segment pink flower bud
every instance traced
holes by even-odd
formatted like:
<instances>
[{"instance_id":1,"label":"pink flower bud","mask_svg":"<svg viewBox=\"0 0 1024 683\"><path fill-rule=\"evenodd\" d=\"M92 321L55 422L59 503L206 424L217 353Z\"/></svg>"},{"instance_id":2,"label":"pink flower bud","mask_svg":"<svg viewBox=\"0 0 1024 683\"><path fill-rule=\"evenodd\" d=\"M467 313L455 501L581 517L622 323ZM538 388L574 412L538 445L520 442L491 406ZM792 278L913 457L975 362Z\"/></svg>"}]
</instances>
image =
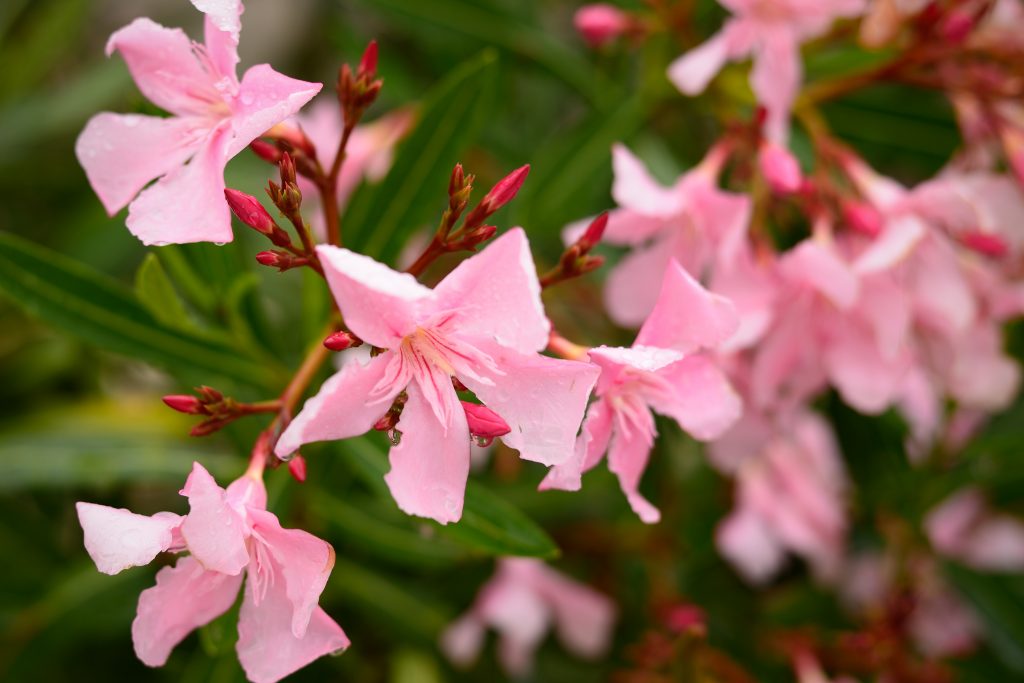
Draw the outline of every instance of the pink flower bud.
<instances>
[{"instance_id":1,"label":"pink flower bud","mask_svg":"<svg viewBox=\"0 0 1024 683\"><path fill-rule=\"evenodd\" d=\"M585 254L598 244L602 238L607 225L609 216L607 212L603 212L594 219L589 225L581 237L577 240L576 244L579 248L581 254Z\"/></svg>"},{"instance_id":2,"label":"pink flower bud","mask_svg":"<svg viewBox=\"0 0 1024 683\"><path fill-rule=\"evenodd\" d=\"M769 142L764 142L761 147L759 153L759 164L761 172L771 188L776 194L791 194L800 190L802 183L802 173L795 157L787 150L776 144Z\"/></svg>"},{"instance_id":3,"label":"pink flower bud","mask_svg":"<svg viewBox=\"0 0 1024 683\"><path fill-rule=\"evenodd\" d=\"M466 218L465 225L468 229L473 229L482 224L484 220L513 199L525 181L530 169L528 164L512 172L496 184Z\"/></svg>"},{"instance_id":4,"label":"pink flower bud","mask_svg":"<svg viewBox=\"0 0 1024 683\"><path fill-rule=\"evenodd\" d=\"M328 349L334 351L341 351L362 345L363 341L349 332L345 331L338 331L325 338L322 344Z\"/></svg>"},{"instance_id":5,"label":"pink flower bud","mask_svg":"<svg viewBox=\"0 0 1024 683\"><path fill-rule=\"evenodd\" d=\"M464 409L470 432L473 436L488 439L502 436L509 433L511 429L507 423L496 413L485 406L464 401L460 401Z\"/></svg>"},{"instance_id":6,"label":"pink flower bud","mask_svg":"<svg viewBox=\"0 0 1024 683\"><path fill-rule=\"evenodd\" d=\"M190 395L167 395L162 398L163 402L169 407L181 413L197 415L206 413L203 403L197 397Z\"/></svg>"},{"instance_id":7,"label":"pink flower bud","mask_svg":"<svg viewBox=\"0 0 1024 683\"><path fill-rule=\"evenodd\" d=\"M946 17L941 28L941 34L945 40L955 44L963 42L967 38L974 26L975 20L971 13L962 9L953 9Z\"/></svg>"},{"instance_id":8,"label":"pink flower bud","mask_svg":"<svg viewBox=\"0 0 1024 683\"><path fill-rule=\"evenodd\" d=\"M256 155L265 161L276 165L280 162L282 151L274 145L260 139L256 139L250 143L250 147Z\"/></svg>"},{"instance_id":9,"label":"pink flower bud","mask_svg":"<svg viewBox=\"0 0 1024 683\"><path fill-rule=\"evenodd\" d=\"M869 204L860 201L848 200L843 203L842 208L843 217L847 225L855 230L871 237L877 236L881 232L883 225L883 218L879 211Z\"/></svg>"},{"instance_id":10,"label":"pink flower bud","mask_svg":"<svg viewBox=\"0 0 1024 683\"><path fill-rule=\"evenodd\" d=\"M276 225L274 220L255 197L234 189L228 188L223 191L227 202L233 214L243 223L265 235L271 235Z\"/></svg>"},{"instance_id":11,"label":"pink flower bud","mask_svg":"<svg viewBox=\"0 0 1024 683\"><path fill-rule=\"evenodd\" d=\"M603 3L582 6L574 15L574 24L577 30L586 42L592 47L599 47L612 41L628 30L630 26L630 18L626 13L614 6Z\"/></svg>"},{"instance_id":12,"label":"pink flower bud","mask_svg":"<svg viewBox=\"0 0 1024 683\"><path fill-rule=\"evenodd\" d=\"M281 264L281 259L279 253L272 251L264 251L257 253L256 258L257 262L264 266L277 267Z\"/></svg>"},{"instance_id":13,"label":"pink flower bud","mask_svg":"<svg viewBox=\"0 0 1024 683\"><path fill-rule=\"evenodd\" d=\"M1008 245L1000 236L979 231L972 231L961 235L960 240L964 246L983 255L995 258L1005 256L1008 251Z\"/></svg>"},{"instance_id":14,"label":"pink flower bud","mask_svg":"<svg viewBox=\"0 0 1024 683\"><path fill-rule=\"evenodd\" d=\"M296 453L288 462L288 471L297 482L304 483L306 480L307 473L306 468L306 462L303 456Z\"/></svg>"},{"instance_id":15,"label":"pink flower bud","mask_svg":"<svg viewBox=\"0 0 1024 683\"><path fill-rule=\"evenodd\" d=\"M372 79L376 73L378 60L378 46L376 40L371 40L364 52L357 70L357 77L364 78L368 78Z\"/></svg>"}]
</instances>

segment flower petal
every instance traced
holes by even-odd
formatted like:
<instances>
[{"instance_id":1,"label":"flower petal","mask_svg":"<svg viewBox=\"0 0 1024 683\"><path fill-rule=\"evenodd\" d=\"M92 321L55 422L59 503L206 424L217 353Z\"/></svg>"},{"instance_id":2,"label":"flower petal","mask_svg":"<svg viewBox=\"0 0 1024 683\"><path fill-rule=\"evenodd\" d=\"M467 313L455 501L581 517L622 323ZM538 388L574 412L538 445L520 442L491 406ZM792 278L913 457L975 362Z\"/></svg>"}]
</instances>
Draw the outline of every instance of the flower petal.
<instances>
[{"instance_id":1,"label":"flower petal","mask_svg":"<svg viewBox=\"0 0 1024 683\"><path fill-rule=\"evenodd\" d=\"M759 518L745 507L740 507L722 522L716 530L716 544L723 556L731 562L750 583L760 584L767 580L780 569L785 558L784 550L775 537Z\"/></svg>"},{"instance_id":2,"label":"flower petal","mask_svg":"<svg viewBox=\"0 0 1024 683\"><path fill-rule=\"evenodd\" d=\"M104 112L92 117L76 141L75 151L92 187L110 216L123 208L151 181L184 164L201 146L204 132L204 121L195 117L177 117L165 118L136 115L121 115Z\"/></svg>"},{"instance_id":3,"label":"flower petal","mask_svg":"<svg viewBox=\"0 0 1024 683\"><path fill-rule=\"evenodd\" d=\"M742 401L715 362L709 358L699 355L688 357L657 372L671 389L671 393L651 395L648 399L653 409L657 412L675 419L683 429L696 438L703 441L716 439L736 423L742 412Z\"/></svg>"},{"instance_id":4,"label":"flower petal","mask_svg":"<svg viewBox=\"0 0 1024 683\"><path fill-rule=\"evenodd\" d=\"M264 594L257 599L254 592L256 583L250 579L247 584L239 616L238 629L239 637L236 647L238 657L248 679L254 683L274 683L323 656L347 649L351 643L340 626L318 606L314 608L303 638L295 637L293 630L293 605L282 583L278 581L271 583ZM275 575L284 570L279 566L273 566ZM276 560L269 561L276 565Z\"/></svg>"},{"instance_id":5,"label":"flower petal","mask_svg":"<svg viewBox=\"0 0 1024 683\"><path fill-rule=\"evenodd\" d=\"M346 323L353 333L365 341L380 348L392 348L400 343L402 338L414 331L421 320L421 310L432 296L431 290L423 286L409 273L400 273L366 256L333 246L318 246L317 250L332 292Z\"/></svg>"},{"instance_id":6,"label":"flower petal","mask_svg":"<svg viewBox=\"0 0 1024 683\"><path fill-rule=\"evenodd\" d=\"M456 313L450 325L457 327L460 333L491 336L499 343L523 353L538 352L547 345L550 328L540 297L540 287L526 235L521 228L514 228L500 237L479 253L464 260L435 287L435 293L439 310L452 310Z\"/></svg>"},{"instance_id":7,"label":"flower petal","mask_svg":"<svg viewBox=\"0 0 1024 683\"><path fill-rule=\"evenodd\" d=\"M612 195L618 205L646 216L672 217L684 209L684 198L672 188L665 187L656 181L649 173L641 160L622 144L615 144L612 149L614 180L612 188Z\"/></svg>"},{"instance_id":8,"label":"flower petal","mask_svg":"<svg viewBox=\"0 0 1024 683\"><path fill-rule=\"evenodd\" d=\"M241 574L235 576L207 570L193 557L181 557L174 567L164 567L156 574L156 585L140 593L137 615L132 625L132 635L135 651L139 659L148 666L163 666L172 649L193 630L208 623L228 610L235 601L243 578Z\"/></svg>"},{"instance_id":9,"label":"flower petal","mask_svg":"<svg viewBox=\"0 0 1024 683\"><path fill-rule=\"evenodd\" d=\"M479 339L472 344L495 360L502 374L489 375L492 385L466 376L459 378L483 403L501 416L511 428L512 432L500 438L505 444L520 451L521 458L549 465L561 464L572 457L575 439L586 408L588 398L600 372L593 364L551 358L535 354L523 355L485 339Z\"/></svg>"},{"instance_id":10,"label":"flower petal","mask_svg":"<svg viewBox=\"0 0 1024 683\"><path fill-rule=\"evenodd\" d=\"M580 657L591 658L599 656L608 649L616 615L615 605L609 598L585 585L567 577L545 565L539 578L542 592L553 609L556 629L561 640L568 650Z\"/></svg>"},{"instance_id":11,"label":"flower petal","mask_svg":"<svg viewBox=\"0 0 1024 683\"><path fill-rule=\"evenodd\" d=\"M237 43L241 27L240 16L244 10L241 0L191 0L192 4L200 11L206 14L206 21L215 28L229 35Z\"/></svg>"},{"instance_id":12,"label":"flower petal","mask_svg":"<svg viewBox=\"0 0 1024 683\"><path fill-rule=\"evenodd\" d=\"M485 627L474 614L470 612L461 617L447 627L441 636L440 647L449 660L459 667L468 667L475 661L483 647L485 634Z\"/></svg>"},{"instance_id":13,"label":"flower petal","mask_svg":"<svg viewBox=\"0 0 1024 683\"><path fill-rule=\"evenodd\" d=\"M219 243L230 242L233 238L231 227L230 211L224 197L225 185L223 175L227 159L225 151L228 140L228 130L224 125L213 131L188 164L176 168L141 193L130 205L126 223L130 231L146 245L180 244L205 241Z\"/></svg>"},{"instance_id":14,"label":"flower petal","mask_svg":"<svg viewBox=\"0 0 1024 683\"><path fill-rule=\"evenodd\" d=\"M196 462L181 494L189 498L190 510L181 527L181 532L192 555L207 569L233 575L238 574L248 565L250 558L246 543L247 533L245 521L237 511L225 501L225 490L218 486L206 469Z\"/></svg>"},{"instance_id":15,"label":"flower petal","mask_svg":"<svg viewBox=\"0 0 1024 683\"><path fill-rule=\"evenodd\" d=\"M660 511L639 493L639 484L648 463L651 448L653 447L654 433L636 433L626 434L621 429L614 432L608 451L608 469L617 475L621 488L633 510L645 524L653 524L660 521ZM653 431L653 419L650 425Z\"/></svg>"},{"instance_id":16,"label":"flower petal","mask_svg":"<svg viewBox=\"0 0 1024 683\"><path fill-rule=\"evenodd\" d=\"M113 575L129 567L147 565L156 555L172 546L174 531L181 523L182 517L169 513L159 513L151 517L135 514L128 510L82 502L77 502L76 506L78 517L84 533L84 541L87 551L101 572Z\"/></svg>"},{"instance_id":17,"label":"flower petal","mask_svg":"<svg viewBox=\"0 0 1024 683\"><path fill-rule=\"evenodd\" d=\"M612 430L612 409L608 401L599 399L589 407L583 423L581 435L577 438L572 459L559 465L553 466L539 486L539 490L553 490L578 491L581 487L581 478L583 473L593 468L600 460L607 450Z\"/></svg>"},{"instance_id":18,"label":"flower petal","mask_svg":"<svg viewBox=\"0 0 1024 683\"><path fill-rule=\"evenodd\" d=\"M384 477L398 506L408 514L431 518L442 524L457 521L461 518L470 461L470 436L464 413L461 409L453 411L450 424L442 425L416 383L407 387L408 398L397 426L401 434L401 442L390 450L391 469ZM447 389L454 397L455 393L449 382Z\"/></svg>"},{"instance_id":19,"label":"flower petal","mask_svg":"<svg viewBox=\"0 0 1024 683\"><path fill-rule=\"evenodd\" d=\"M802 63L796 38L788 28L762 27L759 43L750 77L750 83L759 103L766 108L765 136L772 142L785 147L788 139L790 110L797 96L802 79Z\"/></svg>"},{"instance_id":20,"label":"flower petal","mask_svg":"<svg viewBox=\"0 0 1024 683\"><path fill-rule=\"evenodd\" d=\"M242 79L237 97L231 102L234 137L228 147L228 157L233 157L248 146L251 142L273 126L283 121L294 114L321 90L322 84L297 80L279 73L265 63L248 68Z\"/></svg>"},{"instance_id":21,"label":"flower petal","mask_svg":"<svg viewBox=\"0 0 1024 683\"><path fill-rule=\"evenodd\" d=\"M607 311L612 320L623 327L640 327L656 304L666 268L672 254L672 237L657 240L649 245L635 249L623 257L609 274L604 289L604 300Z\"/></svg>"},{"instance_id":22,"label":"flower petal","mask_svg":"<svg viewBox=\"0 0 1024 683\"><path fill-rule=\"evenodd\" d=\"M106 46L107 55L119 50L132 76L143 95L153 103L169 112L179 115L209 115L215 104L222 101L223 97L215 85L221 76L207 70L196 56L192 42L181 29L164 27L147 18L139 18L111 35Z\"/></svg>"},{"instance_id":23,"label":"flower petal","mask_svg":"<svg viewBox=\"0 0 1024 683\"><path fill-rule=\"evenodd\" d=\"M859 282L855 274L830 246L822 244L814 238L808 238L782 256L780 263L780 270L784 276L794 282L818 292L840 309L847 309L855 303L859 292Z\"/></svg>"},{"instance_id":24,"label":"flower petal","mask_svg":"<svg viewBox=\"0 0 1024 683\"><path fill-rule=\"evenodd\" d=\"M274 452L280 457L286 457L305 443L348 438L365 433L388 411L394 398L405 387L396 385L380 396L371 400L367 397L383 376L388 364L396 356L391 353L385 353L371 359L364 366L357 357L349 359L342 368L322 385L318 393L307 401L302 409L280 436Z\"/></svg>"},{"instance_id":25,"label":"flower petal","mask_svg":"<svg viewBox=\"0 0 1024 683\"><path fill-rule=\"evenodd\" d=\"M710 82L720 71L729 57L726 31L720 31L702 44L678 57L668 68L668 79L683 93L692 97L702 93Z\"/></svg>"},{"instance_id":26,"label":"flower petal","mask_svg":"<svg viewBox=\"0 0 1024 683\"><path fill-rule=\"evenodd\" d=\"M283 578L287 597L293 608L291 631L295 638L303 638L335 562L335 553L330 544L303 530L282 528L276 516L268 511L250 509L249 514L252 520L254 536L264 542L279 566L281 573L276 579Z\"/></svg>"},{"instance_id":27,"label":"flower petal","mask_svg":"<svg viewBox=\"0 0 1024 683\"><path fill-rule=\"evenodd\" d=\"M707 348L715 346L725 341L733 335L739 326L739 319L733 304L728 300L705 289L672 258L666 267L660 293L657 302L638 333L634 346L647 346L674 350L684 353L689 353L703 347Z\"/></svg>"}]
</instances>

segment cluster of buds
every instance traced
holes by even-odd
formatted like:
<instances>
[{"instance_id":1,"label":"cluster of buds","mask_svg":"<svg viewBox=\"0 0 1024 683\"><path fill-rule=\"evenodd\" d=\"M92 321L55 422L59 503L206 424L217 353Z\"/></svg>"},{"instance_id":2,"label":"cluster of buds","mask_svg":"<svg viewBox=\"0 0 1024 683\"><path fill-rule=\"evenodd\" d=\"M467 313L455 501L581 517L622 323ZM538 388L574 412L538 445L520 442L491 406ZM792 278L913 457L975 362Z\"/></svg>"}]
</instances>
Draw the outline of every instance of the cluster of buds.
<instances>
[{"instance_id":1,"label":"cluster of buds","mask_svg":"<svg viewBox=\"0 0 1024 683\"><path fill-rule=\"evenodd\" d=\"M185 414L207 416L204 420L191 429L190 435L196 437L205 436L218 431L226 425L243 416L260 413L277 412L279 403L275 401L248 404L239 402L230 397L226 397L219 391L207 386L202 386L195 389L196 395L189 394L164 396L162 400L168 407Z\"/></svg>"},{"instance_id":2,"label":"cluster of buds","mask_svg":"<svg viewBox=\"0 0 1024 683\"><path fill-rule=\"evenodd\" d=\"M337 84L337 92L346 125L354 125L361 117L365 110L371 106L378 96L383 84L382 80L377 78L377 68L378 50L376 41L371 41L367 46L354 75L349 65L345 64L340 68Z\"/></svg>"},{"instance_id":3,"label":"cluster of buds","mask_svg":"<svg viewBox=\"0 0 1024 683\"><path fill-rule=\"evenodd\" d=\"M596 217L588 226L581 236L563 252L559 260L559 264L540 278L541 287L546 288L563 281L586 274L600 267L604 262L604 257L590 255L590 251L600 242L608 222L608 213L604 212Z\"/></svg>"}]
</instances>

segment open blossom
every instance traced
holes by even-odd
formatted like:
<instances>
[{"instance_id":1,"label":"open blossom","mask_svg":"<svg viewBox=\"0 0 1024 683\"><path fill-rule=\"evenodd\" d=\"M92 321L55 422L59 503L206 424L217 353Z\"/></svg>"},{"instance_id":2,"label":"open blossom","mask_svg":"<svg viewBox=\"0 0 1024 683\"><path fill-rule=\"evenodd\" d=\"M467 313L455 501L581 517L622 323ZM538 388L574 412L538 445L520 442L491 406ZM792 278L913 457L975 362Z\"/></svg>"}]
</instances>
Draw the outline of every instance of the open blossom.
<instances>
[{"instance_id":1,"label":"open blossom","mask_svg":"<svg viewBox=\"0 0 1024 683\"><path fill-rule=\"evenodd\" d=\"M76 142L76 154L101 202L111 215L129 204L127 227L140 241L154 245L208 241L220 243L232 241L231 215L223 196L225 163L272 126L292 115L321 89L321 84L299 81L280 74L266 64L250 67L239 82L236 74L241 2L192 2L206 13L204 46L192 42L181 29L165 28L144 17L115 32L108 41L107 53L120 52L141 92L152 102L173 115L165 118L133 114L100 113L90 120Z\"/></svg>"},{"instance_id":2,"label":"open blossom","mask_svg":"<svg viewBox=\"0 0 1024 683\"><path fill-rule=\"evenodd\" d=\"M77 507L87 550L101 572L115 574L129 567L147 564L163 551L190 553L157 573L156 585L141 593L131 632L137 657L149 666L163 666L173 649L187 634L217 618L233 606L244 577L248 576L239 617L237 653L248 678L255 683L273 683L326 654L346 649L350 642L341 628L317 604L334 563L334 552L329 544L302 530L282 528L276 516L266 510L266 492L261 478L245 475L223 490L200 464L196 463L181 493L189 499L190 511L185 517L164 511L148 517L127 510L80 502Z\"/></svg>"},{"instance_id":3,"label":"open blossom","mask_svg":"<svg viewBox=\"0 0 1024 683\"><path fill-rule=\"evenodd\" d=\"M564 647L581 658L595 658L607 651L617 610L608 598L552 569L539 560L520 558L507 558L499 561L496 573L480 591L476 600L468 612L450 625L442 636L442 649L455 664L468 665L474 661L482 648L486 628L490 627L499 632L498 654L501 664L510 675L523 676L531 670L534 653L553 624Z\"/></svg>"},{"instance_id":4,"label":"open blossom","mask_svg":"<svg viewBox=\"0 0 1024 683\"><path fill-rule=\"evenodd\" d=\"M611 212L603 238L604 243L633 247L608 276L605 291L605 302L609 314L615 322L628 327L639 327L653 308L661 290L662 278L671 259L677 260L688 272L699 275L708 264L731 260L745 239L751 212L749 196L725 192L715 185L724 160L724 151L720 148L713 149L702 163L681 177L670 187L664 187L651 176L640 160L621 144L613 147L613 168L615 176L612 194L619 208ZM575 241L579 229L569 228L566 241Z\"/></svg>"},{"instance_id":5,"label":"open blossom","mask_svg":"<svg viewBox=\"0 0 1024 683\"><path fill-rule=\"evenodd\" d=\"M525 459L553 466L571 458L574 440L599 369L585 363L550 358L537 353L547 346L550 329L540 298L540 288L524 232L517 228L505 234L479 253L465 260L432 290L418 283L412 275L397 272L367 257L341 248L322 246L317 250L334 296L347 326L359 338L383 351L364 364L350 361L320 389L283 433L275 450L282 457L307 442L348 438L368 431L390 408L400 393L406 398L397 427L401 440L390 452L391 469L385 478L401 510L445 523L460 520L470 461L470 432L464 410L451 381L455 377L511 428L501 439Z\"/></svg>"},{"instance_id":6,"label":"open blossom","mask_svg":"<svg viewBox=\"0 0 1024 683\"><path fill-rule=\"evenodd\" d=\"M835 438L826 422L814 413L803 412L771 420L756 416L747 416L722 438L711 446L710 455L716 467L736 477L737 490L734 510L718 528L715 541L723 555L731 561L748 580L758 583L768 580L782 568L788 551L805 557L820 578L833 579L840 568L847 525L843 500L846 478Z\"/></svg>"},{"instance_id":7,"label":"open blossom","mask_svg":"<svg viewBox=\"0 0 1024 683\"><path fill-rule=\"evenodd\" d=\"M728 61L735 61L753 55L754 64L749 81L759 103L767 110L766 135L771 142L784 146L788 138L790 110L797 96L802 80L801 43L823 34L837 18L855 16L864 10L865 0L719 0L733 15L716 35L698 47L685 54L670 65L668 72L670 80L686 95L698 95Z\"/></svg>"},{"instance_id":8,"label":"open blossom","mask_svg":"<svg viewBox=\"0 0 1024 683\"><path fill-rule=\"evenodd\" d=\"M597 347L589 351L590 360L602 369L596 389L597 400L590 407L572 460L552 469L540 488L579 490L582 473L596 466L607 450L609 469L615 473L632 508L645 523L656 523L661 513L637 491L657 435L652 410L676 420L682 428L701 441L719 437L741 414L741 401L713 360L699 351L717 346L735 332L738 320L729 301L706 291L673 260L666 269L660 299L630 348Z\"/></svg>"},{"instance_id":9,"label":"open blossom","mask_svg":"<svg viewBox=\"0 0 1024 683\"><path fill-rule=\"evenodd\" d=\"M989 509L982 493L978 489L970 488L959 492L944 501L926 516L925 529L932 544L937 551L948 557L959 560L978 570L1019 572L1024 570L1024 522L1014 517L996 513Z\"/></svg>"}]
</instances>

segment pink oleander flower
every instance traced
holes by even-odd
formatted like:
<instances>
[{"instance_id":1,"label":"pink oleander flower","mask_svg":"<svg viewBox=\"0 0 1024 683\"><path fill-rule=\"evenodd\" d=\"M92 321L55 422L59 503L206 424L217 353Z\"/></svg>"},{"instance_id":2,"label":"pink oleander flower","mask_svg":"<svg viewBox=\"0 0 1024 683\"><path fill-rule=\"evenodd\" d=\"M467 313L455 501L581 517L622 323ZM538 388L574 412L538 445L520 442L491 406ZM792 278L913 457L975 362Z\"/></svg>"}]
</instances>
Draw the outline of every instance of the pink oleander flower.
<instances>
[{"instance_id":1,"label":"pink oleander flower","mask_svg":"<svg viewBox=\"0 0 1024 683\"><path fill-rule=\"evenodd\" d=\"M346 649L350 642L341 628L316 604L335 562L331 545L302 530L282 528L276 516L266 510L266 493L261 477L245 475L223 490L200 464L195 462L181 494L189 499L190 512L184 516L164 511L148 517L127 510L81 502L77 503L78 517L83 529L86 549L102 573L112 574L151 562L160 552L190 552L172 567L164 567L157 573L155 586L142 592L131 631L136 654L146 666L163 666L173 648L191 632L215 619L233 606L244 578L248 576L239 618L236 651L248 678L255 683L273 683L326 654Z\"/></svg>"},{"instance_id":2,"label":"pink oleander flower","mask_svg":"<svg viewBox=\"0 0 1024 683\"><path fill-rule=\"evenodd\" d=\"M621 260L608 277L605 289L605 304L611 318L620 325L639 328L654 307L661 288L662 278L671 259L677 260L689 273L700 274L709 263L731 260L743 245L750 218L751 204L749 196L722 191L715 184L725 158L725 149L714 147L702 163L678 179L672 187L664 187L652 178L641 162L623 145L613 147L613 166L615 178L611 194L620 208L611 212L603 238L604 243L633 247L632 251ZM586 226L581 224L566 230L566 242L572 243Z\"/></svg>"},{"instance_id":3,"label":"pink oleander flower","mask_svg":"<svg viewBox=\"0 0 1024 683\"><path fill-rule=\"evenodd\" d=\"M758 102L767 109L766 134L770 141L785 147L789 131L789 115L802 81L801 43L824 34L837 18L857 16L864 11L865 0L718 0L734 14L716 35L698 47L686 53L669 66L668 77L682 93L693 96L701 93L726 62L740 60L752 54L754 62L750 83Z\"/></svg>"},{"instance_id":4,"label":"pink oleander flower","mask_svg":"<svg viewBox=\"0 0 1024 683\"><path fill-rule=\"evenodd\" d=\"M817 576L823 579L834 579L841 566L847 525L843 497L847 484L840 453L828 423L814 413L805 411L772 421L755 415L747 415L725 436L711 445L709 456L717 468L736 477L737 489L734 511L718 527L715 540L722 554L752 583L764 583L782 568L788 550L807 559Z\"/></svg>"},{"instance_id":5,"label":"pink oleander flower","mask_svg":"<svg viewBox=\"0 0 1024 683\"><path fill-rule=\"evenodd\" d=\"M630 348L597 347L589 350L589 359L602 369L596 389L597 401L590 406L572 460L553 468L541 485L541 489L579 490L583 473L597 465L607 450L609 469L618 476L621 487L635 513L646 523L657 523L661 513L639 493L638 488L657 434L652 410L676 420L682 428L698 439L709 440L718 437L738 419L742 408L739 398L713 360L699 351L718 346L737 330L737 316L730 301L706 291L673 260L666 269L660 299Z\"/></svg>"},{"instance_id":6,"label":"pink oleander flower","mask_svg":"<svg viewBox=\"0 0 1024 683\"><path fill-rule=\"evenodd\" d=\"M583 6L577 10L574 16L574 24L577 30L587 43L593 47L599 47L612 41L630 29L632 23L628 14L613 5L605 3L596 3Z\"/></svg>"},{"instance_id":7,"label":"pink oleander flower","mask_svg":"<svg viewBox=\"0 0 1024 683\"><path fill-rule=\"evenodd\" d=\"M562 643L570 652L582 658L596 658L607 652L616 616L615 606L607 597L559 573L538 560L522 558L506 558L499 560L496 573L482 588L469 611L449 626L442 636L441 647L451 661L462 666L468 666L476 659L482 647L486 628L490 627L499 632L498 657L508 675L523 676L530 672L535 651L553 624Z\"/></svg>"},{"instance_id":8,"label":"pink oleander flower","mask_svg":"<svg viewBox=\"0 0 1024 683\"><path fill-rule=\"evenodd\" d=\"M397 272L365 256L326 245L317 249L331 289L348 328L368 344L384 351L364 364L350 361L319 390L282 434L275 452L284 457L306 442L348 438L368 431L387 411L402 392L407 397L397 427L402 439L390 452L391 469L385 478L401 510L445 523L460 520L470 460L470 431L451 378L455 377L512 429L500 439L526 459L549 465L561 464L572 456L574 441L599 370L589 364L551 358L539 354L547 345L550 329L540 298L540 288L524 232L517 228L503 235L479 253L465 260L432 290L418 283L412 275Z\"/></svg>"},{"instance_id":9,"label":"pink oleander flower","mask_svg":"<svg viewBox=\"0 0 1024 683\"><path fill-rule=\"evenodd\" d=\"M237 52L242 4L239 0L223 2L192 1L205 12L205 45L193 44L182 30L165 28L144 17L115 32L108 41L106 53L120 52L141 92L153 103L173 114L166 118L132 114L99 113L90 120L76 142L76 154L101 202L111 216L128 204L127 228L138 238L149 245L206 241L221 243L232 241L231 215L224 197L224 170L226 163L266 130L295 113L321 89L321 84L304 82L281 75L266 64L250 67L239 82L236 75Z\"/></svg>"},{"instance_id":10,"label":"pink oleander flower","mask_svg":"<svg viewBox=\"0 0 1024 683\"><path fill-rule=\"evenodd\" d=\"M973 487L956 493L930 512L925 519L925 529L934 548L940 553L982 571L1019 572L1024 570L1024 522L1014 517L993 512L988 506L981 491Z\"/></svg>"}]
</instances>

